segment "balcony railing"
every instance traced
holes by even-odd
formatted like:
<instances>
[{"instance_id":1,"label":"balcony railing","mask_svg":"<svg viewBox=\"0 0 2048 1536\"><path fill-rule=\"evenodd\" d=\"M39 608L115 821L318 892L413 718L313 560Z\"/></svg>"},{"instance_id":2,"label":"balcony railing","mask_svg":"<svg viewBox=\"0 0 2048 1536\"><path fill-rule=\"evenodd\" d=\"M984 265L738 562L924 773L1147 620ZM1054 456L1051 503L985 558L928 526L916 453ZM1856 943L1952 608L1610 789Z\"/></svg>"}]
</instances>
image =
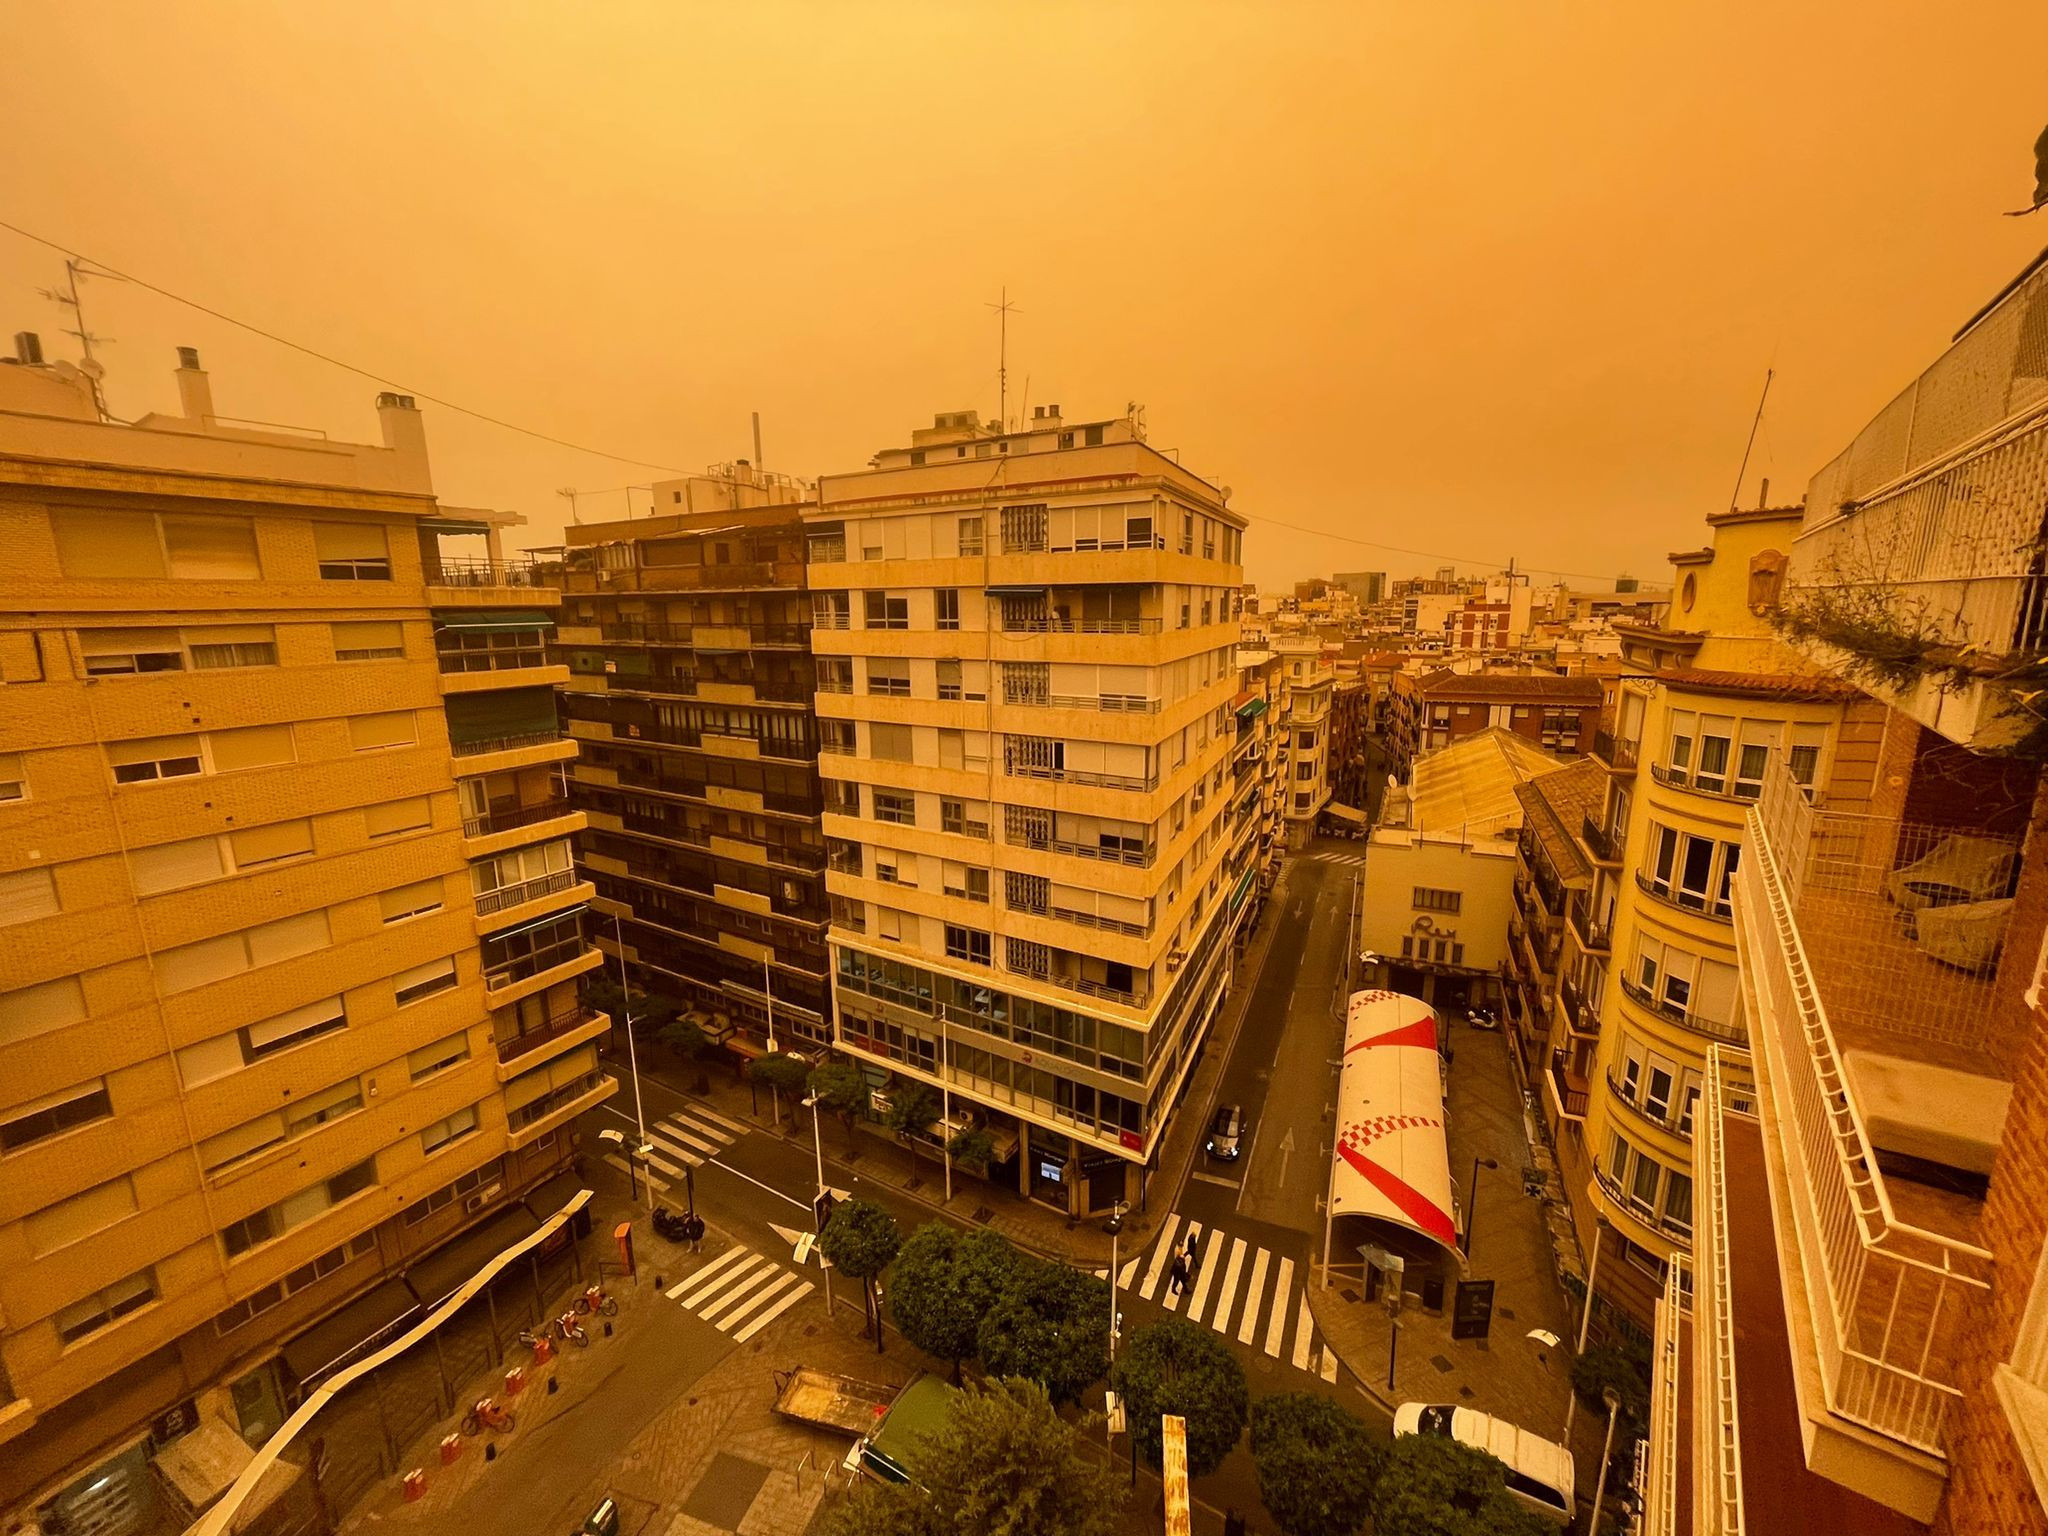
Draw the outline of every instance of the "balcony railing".
<instances>
[{"instance_id":1,"label":"balcony railing","mask_svg":"<svg viewBox=\"0 0 2048 1536\"><path fill-rule=\"evenodd\" d=\"M1665 1105L1660 1111L1649 1103L1640 1086L1632 1088L1610 1070L1605 1075L1611 1097L1623 1105L1637 1118L1674 1136L1687 1137L1692 1136L1692 1121L1686 1118L1684 1106L1676 1102Z\"/></svg>"},{"instance_id":2,"label":"balcony railing","mask_svg":"<svg viewBox=\"0 0 2048 1536\"><path fill-rule=\"evenodd\" d=\"M1560 979L1558 989L1570 1027L1576 1033L1586 1036L1597 1036L1600 1031L1600 1019L1593 1001L1587 998L1575 980L1568 976Z\"/></svg>"},{"instance_id":3,"label":"balcony railing","mask_svg":"<svg viewBox=\"0 0 2048 1536\"><path fill-rule=\"evenodd\" d=\"M1638 868L1634 878L1640 890L1662 903L1687 911L1725 921L1729 919L1732 910L1729 902L1716 898L1709 898L1706 893L1692 890L1655 879Z\"/></svg>"},{"instance_id":4,"label":"balcony railing","mask_svg":"<svg viewBox=\"0 0 2048 1536\"><path fill-rule=\"evenodd\" d=\"M558 743L566 739L558 729L547 729L465 741L451 741L451 754L457 756L473 756Z\"/></svg>"},{"instance_id":5,"label":"balcony railing","mask_svg":"<svg viewBox=\"0 0 2048 1536\"><path fill-rule=\"evenodd\" d=\"M1584 1120L1588 1111L1589 1097L1589 1085L1585 1079L1576 1076L1567 1069L1567 1053L1558 1049L1553 1054L1549 1069L1553 1078L1553 1085L1563 1112L1568 1119Z\"/></svg>"},{"instance_id":6,"label":"balcony railing","mask_svg":"<svg viewBox=\"0 0 2048 1536\"><path fill-rule=\"evenodd\" d=\"M1149 924L1113 918L1094 913L1053 905L1045 914L1054 919L1081 926L1138 938L1147 937L1151 931Z\"/></svg>"},{"instance_id":7,"label":"balcony railing","mask_svg":"<svg viewBox=\"0 0 2048 1536\"><path fill-rule=\"evenodd\" d=\"M1829 1409L1916 1449L1943 1456L1956 1402L1958 1335L1989 1292L1993 1256L1973 1242L1908 1222L1895 1210L1845 1069L1841 1033L1880 1047L1887 1036L1913 1036L1955 1058L1970 1060L1994 1024L1990 980L1935 959L1910 932L1927 921L1925 885L1934 878L1995 880L1984 865L1997 840L1981 837L1971 860L1939 859L1953 845L1954 831L1819 811L1782 769L1749 812L1748 848L1738 874L1742 959L1758 1000L1755 1056L1791 1172L1777 1195L1789 1202L1809 1265L1815 1346Z\"/></svg>"},{"instance_id":8,"label":"balcony railing","mask_svg":"<svg viewBox=\"0 0 2048 1536\"><path fill-rule=\"evenodd\" d=\"M1601 821L1588 814L1582 817L1582 837L1597 863L1605 865L1617 865L1621 861L1622 839L1618 832L1613 832L1602 825Z\"/></svg>"},{"instance_id":9,"label":"balcony railing","mask_svg":"<svg viewBox=\"0 0 2048 1536\"><path fill-rule=\"evenodd\" d=\"M508 1039L497 1042L498 1059L502 1063L510 1063L536 1051L550 1042L594 1020L598 1014L578 1003L558 1012L544 1022Z\"/></svg>"},{"instance_id":10,"label":"balcony railing","mask_svg":"<svg viewBox=\"0 0 2048 1536\"><path fill-rule=\"evenodd\" d=\"M563 583L560 563L539 561L529 556L500 558L442 556L425 561L424 579L427 585L472 588L506 587L529 588L559 588Z\"/></svg>"},{"instance_id":11,"label":"balcony railing","mask_svg":"<svg viewBox=\"0 0 2048 1536\"><path fill-rule=\"evenodd\" d=\"M1585 949L1590 953L1605 954L1611 950L1611 925L1593 922L1589 895L1584 892L1573 895L1569 903L1570 919Z\"/></svg>"},{"instance_id":12,"label":"balcony railing","mask_svg":"<svg viewBox=\"0 0 2048 1536\"><path fill-rule=\"evenodd\" d=\"M1144 1007L1146 999L1145 991L1137 988L1121 989L1081 976L1055 972L1033 978L1067 990L1134 1008Z\"/></svg>"},{"instance_id":13,"label":"balcony railing","mask_svg":"<svg viewBox=\"0 0 2048 1536\"><path fill-rule=\"evenodd\" d=\"M566 796L558 796L547 800L527 805L488 810L482 815L464 818L463 829L465 837L477 837L504 832L572 815L571 803Z\"/></svg>"},{"instance_id":14,"label":"balcony railing","mask_svg":"<svg viewBox=\"0 0 2048 1536\"><path fill-rule=\"evenodd\" d=\"M1005 617L1001 623L1002 632L1008 634L1056 634L1127 635L1159 633L1162 621L1157 618L1089 619L1049 617L1040 618L1026 617Z\"/></svg>"},{"instance_id":15,"label":"balcony railing","mask_svg":"<svg viewBox=\"0 0 2048 1536\"><path fill-rule=\"evenodd\" d=\"M1029 765L1013 760L1005 764L1005 774L1014 777L1041 779L1086 786L1143 792L1153 791L1158 785L1157 771L1147 776L1116 774L1097 771Z\"/></svg>"},{"instance_id":16,"label":"balcony railing","mask_svg":"<svg viewBox=\"0 0 2048 1536\"><path fill-rule=\"evenodd\" d=\"M1713 1018L1687 1005L1682 1005L1654 993L1633 977L1624 975L1621 980L1621 988L1625 996L1641 1007L1698 1034L1745 1047L1749 1038L1742 1026L1730 1020Z\"/></svg>"},{"instance_id":17,"label":"balcony railing","mask_svg":"<svg viewBox=\"0 0 2048 1536\"><path fill-rule=\"evenodd\" d=\"M1647 1207L1633 1196L1596 1157L1593 1163L1594 1179L1613 1209L1625 1212L1631 1219L1677 1243L1689 1246L1695 1230L1690 1222L1666 1215Z\"/></svg>"},{"instance_id":18,"label":"balcony railing","mask_svg":"<svg viewBox=\"0 0 2048 1536\"><path fill-rule=\"evenodd\" d=\"M775 622L681 624L658 621L613 620L600 625L602 638L611 641L694 646L696 631L709 629L744 631L753 643L768 645L787 645L802 644L807 626L799 623Z\"/></svg>"},{"instance_id":19,"label":"balcony railing","mask_svg":"<svg viewBox=\"0 0 2048 1536\"><path fill-rule=\"evenodd\" d=\"M530 638L517 645L496 645L471 649L437 649L438 670L445 674L470 674L509 670L522 670L542 667L548 664L547 648L541 631L533 631Z\"/></svg>"},{"instance_id":20,"label":"balcony railing","mask_svg":"<svg viewBox=\"0 0 2048 1536\"><path fill-rule=\"evenodd\" d=\"M475 910L479 916L486 916L572 888L582 878L573 866L515 884L480 893L475 896Z\"/></svg>"},{"instance_id":21,"label":"balcony railing","mask_svg":"<svg viewBox=\"0 0 2048 1536\"><path fill-rule=\"evenodd\" d=\"M1639 749L1638 741L1619 738L1611 731L1601 730L1593 734L1593 755L1615 772L1633 772L1637 766Z\"/></svg>"}]
</instances>

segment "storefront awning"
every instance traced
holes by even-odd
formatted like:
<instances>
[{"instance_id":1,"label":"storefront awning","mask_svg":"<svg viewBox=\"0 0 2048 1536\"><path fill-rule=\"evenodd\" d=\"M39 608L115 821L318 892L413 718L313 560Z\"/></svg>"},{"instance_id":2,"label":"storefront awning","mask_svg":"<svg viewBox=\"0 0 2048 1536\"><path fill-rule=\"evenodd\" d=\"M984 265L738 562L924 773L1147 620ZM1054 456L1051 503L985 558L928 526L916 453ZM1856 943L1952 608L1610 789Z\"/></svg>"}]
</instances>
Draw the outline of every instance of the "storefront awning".
<instances>
[{"instance_id":1,"label":"storefront awning","mask_svg":"<svg viewBox=\"0 0 2048 1536\"><path fill-rule=\"evenodd\" d=\"M1323 808L1325 813L1334 819L1363 826L1368 824L1368 818L1363 811L1353 807L1332 801Z\"/></svg>"},{"instance_id":2,"label":"storefront awning","mask_svg":"<svg viewBox=\"0 0 2048 1536\"><path fill-rule=\"evenodd\" d=\"M1437 1020L1434 1010L1418 1000L1388 991L1362 991L1350 999L1340 1077L1337 1129L1331 1186L1331 1211L1336 1217L1361 1217L1419 1234L1451 1250L1457 1245L1445 1125Z\"/></svg>"},{"instance_id":3,"label":"storefront awning","mask_svg":"<svg viewBox=\"0 0 2048 1536\"><path fill-rule=\"evenodd\" d=\"M586 1186L574 1171L564 1171L543 1182L525 1195L522 1202L539 1221L544 1222L568 1204L572 1198Z\"/></svg>"},{"instance_id":4,"label":"storefront awning","mask_svg":"<svg viewBox=\"0 0 2048 1536\"><path fill-rule=\"evenodd\" d=\"M417 1300L399 1278L393 1277L383 1281L285 1345L281 1354L284 1363L301 1387L310 1386L380 1341L391 1336L398 1326L420 1312Z\"/></svg>"},{"instance_id":5,"label":"storefront awning","mask_svg":"<svg viewBox=\"0 0 2048 1536\"><path fill-rule=\"evenodd\" d=\"M538 1229L540 1223L524 1206L514 1205L500 1210L497 1214L438 1249L406 1271L405 1281L424 1308L431 1310L462 1286L497 1253L520 1242Z\"/></svg>"}]
</instances>

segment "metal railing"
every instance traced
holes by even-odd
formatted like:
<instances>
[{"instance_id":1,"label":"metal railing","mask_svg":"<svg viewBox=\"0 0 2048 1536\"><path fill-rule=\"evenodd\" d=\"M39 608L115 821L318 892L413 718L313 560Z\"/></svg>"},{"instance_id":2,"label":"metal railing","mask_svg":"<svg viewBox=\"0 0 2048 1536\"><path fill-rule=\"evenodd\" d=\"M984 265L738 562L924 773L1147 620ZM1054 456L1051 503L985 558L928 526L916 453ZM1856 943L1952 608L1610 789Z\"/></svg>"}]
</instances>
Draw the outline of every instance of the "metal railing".
<instances>
[{"instance_id":1,"label":"metal railing","mask_svg":"<svg viewBox=\"0 0 2048 1536\"><path fill-rule=\"evenodd\" d=\"M1695 1230L1690 1222L1670 1217L1647 1208L1630 1193L1596 1157L1592 1163L1595 1181L1615 1209L1626 1212L1632 1220L1682 1244L1690 1245ZM1639 1158L1644 1155L1636 1149L1634 1155Z\"/></svg>"},{"instance_id":2,"label":"metal railing","mask_svg":"<svg viewBox=\"0 0 2048 1536\"><path fill-rule=\"evenodd\" d=\"M1887 829L1874 818L1850 818L1850 828L1816 810L1787 772L1778 772L1749 812L1748 851L1738 873L1739 936L1758 1002L1756 1069L1767 1080L1786 1154L1786 1196L1821 1268L1814 1294L1815 1345L1830 1409L1930 1455L1945 1455L1950 1417L1961 1394L1956 1381L1957 1335L1990 1288L1993 1255L1978 1245L1906 1222L1895 1211L1852 1091L1803 922L1816 923L1815 939L1836 961L1827 981L1881 989L1859 994L1906 1030L1930 1027L1915 1016L1932 990L1915 995L1902 968L1898 984L1856 973L1873 960L1829 931L1829 920L1849 924L1858 908L1883 901L1866 887L1866 865L1843 851L1844 836L1861 833L1856 845L1868 858L1870 833ZM1939 1020L1934 1027L1958 1032L1982 1026L1982 1016Z\"/></svg>"},{"instance_id":3,"label":"metal railing","mask_svg":"<svg viewBox=\"0 0 2048 1536\"><path fill-rule=\"evenodd\" d=\"M1050 634L1129 635L1159 633L1162 621L1157 618L1113 619L1073 619L1048 616L1041 618L1003 618L1001 625L1002 632L1008 634Z\"/></svg>"},{"instance_id":4,"label":"metal railing","mask_svg":"<svg viewBox=\"0 0 2048 1536\"><path fill-rule=\"evenodd\" d=\"M1718 899L1711 899L1704 893L1692 891L1676 885L1658 882L1639 868L1634 876L1639 889L1656 900L1679 909L1727 922L1731 914L1731 905Z\"/></svg>"},{"instance_id":5,"label":"metal railing","mask_svg":"<svg viewBox=\"0 0 2048 1536\"><path fill-rule=\"evenodd\" d=\"M1695 1440L1709 1449L1706 1465L1694 1467L1697 1496L1710 1516L1703 1528L1708 1532L1741 1532L1743 1523L1739 1414L1728 1232L1719 1049L1710 1051L1701 1104L1701 1123L1694 1151L1699 1184L1695 1203L1705 1205L1695 1236L1694 1267L1695 1326L1708 1329L1706 1380L1694 1383L1694 1418L1705 1418L1704 1431Z\"/></svg>"},{"instance_id":6,"label":"metal railing","mask_svg":"<svg viewBox=\"0 0 2048 1536\"><path fill-rule=\"evenodd\" d=\"M1158 787L1157 771L1147 776L1123 775L1086 770L1032 766L1011 761L1004 764L1007 776L1047 780L1086 786L1141 792L1150 792Z\"/></svg>"},{"instance_id":7,"label":"metal railing","mask_svg":"<svg viewBox=\"0 0 2048 1536\"><path fill-rule=\"evenodd\" d=\"M498 1060L502 1063L513 1062L597 1018L597 1012L578 1003L565 1010L559 1011L540 1025L497 1043Z\"/></svg>"},{"instance_id":8,"label":"metal railing","mask_svg":"<svg viewBox=\"0 0 2048 1536\"><path fill-rule=\"evenodd\" d=\"M1611 731L1600 730L1593 734L1593 755L1614 770L1620 772L1632 772L1638 765L1639 741L1620 739Z\"/></svg>"},{"instance_id":9,"label":"metal railing","mask_svg":"<svg viewBox=\"0 0 2048 1536\"><path fill-rule=\"evenodd\" d=\"M613 620L600 624L601 637L609 641L693 645L698 630L736 630L745 632L751 642L761 644L801 644L809 626L801 623L762 621L694 624L657 621Z\"/></svg>"},{"instance_id":10,"label":"metal railing","mask_svg":"<svg viewBox=\"0 0 2048 1536\"><path fill-rule=\"evenodd\" d=\"M1611 865L1620 863L1622 850L1622 836L1617 832L1611 831L1602 825L1601 821L1590 814L1582 816L1582 837L1597 863Z\"/></svg>"},{"instance_id":11,"label":"metal railing","mask_svg":"<svg viewBox=\"0 0 2048 1536\"><path fill-rule=\"evenodd\" d=\"M1731 1020L1715 1019L1699 1012L1688 1005L1679 1005L1657 995L1643 986L1634 978L1625 974L1620 979L1621 991L1635 1004L1693 1032L1739 1046L1747 1046L1748 1040L1746 1029Z\"/></svg>"},{"instance_id":12,"label":"metal railing","mask_svg":"<svg viewBox=\"0 0 2048 1536\"><path fill-rule=\"evenodd\" d=\"M1150 924L1128 921L1054 905L1043 914L1054 919L1081 926L1138 938L1147 937L1151 931Z\"/></svg>"},{"instance_id":13,"label":"metal railing","mask_svg":"<svg viewBox=\"0 0 2048 1536\"><path fill-rule=\"evenodd\" d=\"M850 611L822 609L813 609L812 629L847 630L851 628Z\"/></svg>"},{"instance_id":14,"label":"metal railing","mask_svg":"<svg viewBox=\"0 0 2048 1536\"><path fill-rule=\"evenodd\" d=\"M1588 1112L1590 1085L1582 1079L1575 1081L1566 1068L1567 1053L1560 1049L1553 1052L1549 1069L1552 1075L1553 1085L1563 1112L1567 1118L1583 1120Z\"/></svg>"},{"instance_id":15,"label":"metal railing","mask_svg":"<svg viewBox=\"0 0 2048 1536\"><path fill-rule=\"evenodd\" d=\"M1610 1069L1605 1075L1611 1097L1623 1105L1638 1119L1669 1134L1681 1137L1691 1137L1694 1128L1684 1123L1685 1116L1684 1105L1676 1102L1669 1104L1659 1113L1646 1102L1640 1086L1633 1089ZM1678 1091L1675 1081L1673 1091Z\"/></svg>"},{"instance_id":16,"label":"metal railing","mask_svg":"<svg viewBox=\"0 0 2048 1536\"><path fill-rule=\"evenodd\" d=\"M474 837L498 833L557 819L574 814L568 796L558 796L542 802L499 810L488 810L482 815L463 818L464 836Z\"/></svg>"},{"instance_id":17,"label":"metal railing","mask_svg":"<svg viewBox=\"0 0 2048 1536\"><path fill-rule=\"evenodd\" d=\"M438 669L441 673L454 675L539 668L548 665L547 646L537 638L523 645L470 649L436 649Z\"/></svg>"},{"instance_id":18,"label":"metal railing","mask_svg":"<svg viewBox=\"0 0 2048 1536\"><path fill-rule=\"evenodd\" d=\"M1697 774L1681 770L1661 762L1653 762L1650 769L1653 779L1661 786L1679 789L1716 799L1751 802L1758 798L1762 787L1760 782L1737 780L1732 773L1713 776L1719 782L1701 783Z\"/></svg>"},{"instance_id":19,"label":"metal railing","mask_svg":"<svg viewBox=\"0 0 2048 1536\"><path fill-rule=\"evenodd\" d=\"M477 894L475 898L475 910L479 916L491 915L547 896L571 889L582 878L573 866L512 885Z\"/></svg>"},{"instance_id":20,"label":"metal railing","mask_svg":"<svg viewBox=\"0 0 2048 1536\"><path fill-rule=\"evenodd\" d=\"M1560 998L1563 1002L1568 1022L1574 1032L1587 1036L1598 1036L1601 1024L1597 1009L1592 1001L1586 997L1575 980L1568 976L1560 979L1558 989Z\"/></svg>"},{"instance_id":21,"label":"metal railing","mask_svg":"<svg viewBox=\"0 0 2048 1536\"><path fill-rule=\"evenodd\" d=\"M1144 1007L1147 994L1137 989L1119 989L1084 977L1056 973L1032 978L1072 991L1134 1008Z\"/></svg>"},{"instance_id":22,"label":"metal railing","mask_svg":"<svg viewBox=\"0 0 2048 1536\"><path fill-rule=\"evenodd\" d=\"M1608 953L1611 949L1611 924L1594 924L1591 915L1591 904L1588 895L1582 892L1574 895L1568 904L1570 919L1586 951L1594 953Z\"/></svg>"},{"instance_id":23,"label":"metal railing","mask_svg":"<svg viewBox=\"0 0 2048 1536\"><path fill-rule=\"evenodd\" d=\"M555 562L542 562L530 557L499 558L439 556L426 560L424 578L426 585L468 588L501 587L524 588L560 588L562 576L561 566Z\"/></svg>"},{"instance_id":24,"label":"metal railing","mask_svg":"<svg viewBox=\"0 0 2048 1536\"><path fill-rule=\"evenodd\" d=\"M451 741L451 753L455 756L473 756L558 743L567 739L557 728L465 741Z\"/></svg>"}]
</instances>

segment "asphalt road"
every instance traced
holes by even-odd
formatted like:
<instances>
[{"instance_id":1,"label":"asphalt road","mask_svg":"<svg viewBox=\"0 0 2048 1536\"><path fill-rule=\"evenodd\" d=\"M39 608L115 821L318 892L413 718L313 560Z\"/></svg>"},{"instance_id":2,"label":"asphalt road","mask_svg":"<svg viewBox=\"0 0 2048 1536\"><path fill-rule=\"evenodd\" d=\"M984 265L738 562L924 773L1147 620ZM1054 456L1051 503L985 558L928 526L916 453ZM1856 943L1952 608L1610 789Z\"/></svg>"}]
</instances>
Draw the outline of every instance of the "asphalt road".
<instances>
[{"instance_id":1,"label":"asphalt road","mask_svg":"<svg viewBox=\"0 0 2048 1536\"><path fill-rule=\"evenodd\" d=\"M1278 925L1255 981L1248 1012L1211 1102L1182 1108L1207 1117L1218 1103L1239 1103L1249 1117L1243 1155L1230 1164L1199 1154L1167 1222L1142 1252L1118 1254L1119 1305L1124 1334L1170 1312L1212 1327L1243 1364L1255 1396L1284 1390L1332 1394L1372 1423L1380 1421L1377 1407L1325 1350L1304 1306L1321 1238L1320 1202L1333 1114L1341 980L1357 869L1309 855L1291 860L1262 921ZM722 1120L693 1098L654 1078L642 1078L649 1126L669 1125L721 1143L693 1173L701 1213L762 1259L793 1270L787 1233L808 1229L817 1167L806 1124L797 1140ZM843 1129L829 1120L822 1126L826 1182L889 1208L907 1230L935 1217L935 1210L889 1186L869 1184L836 1156L845 1149ZM1249 1452L1242 1447L1195 1491L1204 1504L1255 1511L1260 1509ZM634 1136L631 1099L622 1094L592 1113L590 1129L618 1128ZM688 1340L687 1352L700 1370L735 1342L729 1333L708 1329ZM1193 1235L1197 1260L1184 1287L1173 1286L1171 1259ZM836 1305L860 1307L858 1290L846 1282L836 1287ZM824 1279L813 1261L782 1292ZM822 1294L804 1293L796 1305L815 1308ZM681 1204L684 1188L673 1180L668 1203Z\"/></svg>"}]
</instances>

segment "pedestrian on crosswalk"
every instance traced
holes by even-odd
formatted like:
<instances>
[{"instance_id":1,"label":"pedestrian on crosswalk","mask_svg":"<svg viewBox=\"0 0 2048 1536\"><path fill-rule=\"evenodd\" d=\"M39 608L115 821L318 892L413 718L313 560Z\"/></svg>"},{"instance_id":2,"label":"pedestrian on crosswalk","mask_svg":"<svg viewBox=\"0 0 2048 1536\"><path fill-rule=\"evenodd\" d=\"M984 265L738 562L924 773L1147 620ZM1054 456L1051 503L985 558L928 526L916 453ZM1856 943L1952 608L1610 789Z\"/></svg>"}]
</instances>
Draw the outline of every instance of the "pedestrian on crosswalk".
<instances>
[{"instance_id":1,"label":"pedestrian on crosswalk","mask_svg":"<svg viewBox=\"0 0 2048 1536\"><path fill-rule=\"evenodd\" d=\"M1177 1296L1187 1283L1189 1277L1187 1262L1183 1256L1176 1254L1169 1269L1167 1291L1169 1297Z\"/></svg>"}]
</instances>

